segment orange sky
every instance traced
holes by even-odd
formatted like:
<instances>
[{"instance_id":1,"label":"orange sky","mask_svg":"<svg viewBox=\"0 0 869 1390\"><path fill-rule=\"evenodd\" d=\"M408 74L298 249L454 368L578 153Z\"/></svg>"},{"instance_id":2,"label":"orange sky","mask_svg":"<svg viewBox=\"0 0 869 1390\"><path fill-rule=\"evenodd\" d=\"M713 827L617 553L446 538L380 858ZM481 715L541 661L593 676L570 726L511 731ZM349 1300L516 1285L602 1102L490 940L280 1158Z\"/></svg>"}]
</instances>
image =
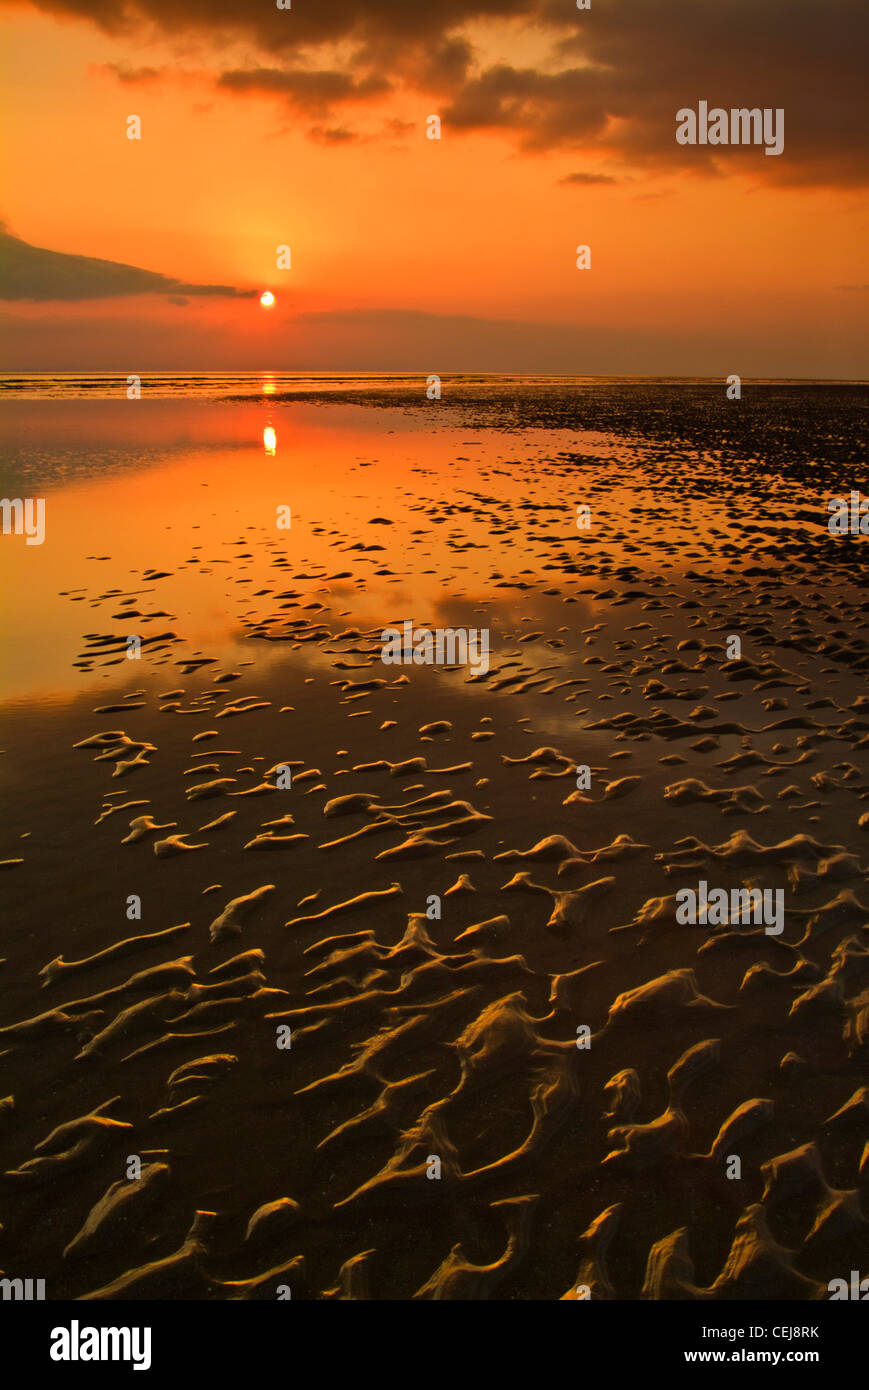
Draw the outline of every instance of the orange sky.
<instances>
[{"instance_id":1,"label":"orange sky","mask_svg":"<svg viewBox=\"0 0 869 1390\"><path fill-rule=\"evenodd\" d=\"M275 290L277 306L265 312L253 298L196 298L174 305L165 294L4 304L1 369L316 368L394 370L516 370L865 377L865 208L859 177L801 173L798 135L777 161L756 150L723 151L717 175L666 145L676 106L661 92L661 150L568 134L531 149L521 124L471 128L445 118L440 142L425 139L425 118L459 100L456 88L429 93L422 78L402 84L396 56L391 91L322 111L294 108L279 96L217 86L220 71L297 67L299 55L268 55L252 37L128 24L111 36L89 21L18 7L4 9L2 22L4 125L1 214L9 233L34 247L137 266L184 282ZM552 69L550 42L538 25L469 19L462 32L477 52L477 72L497 64ZM341 44L299 50L308 68L358 71ZM109 66L156 69L155 78L122 82ZM599 184L559 182L577 170L616 180ZM142 120L142 140L127 140L124 121L133 112ZM575 247L591 245L592 270L575 269ZM274 268L279 243L292 247L292 270ZM325 130L343 131L353 138L323 143Z\"/></svg>"}]
</instances>

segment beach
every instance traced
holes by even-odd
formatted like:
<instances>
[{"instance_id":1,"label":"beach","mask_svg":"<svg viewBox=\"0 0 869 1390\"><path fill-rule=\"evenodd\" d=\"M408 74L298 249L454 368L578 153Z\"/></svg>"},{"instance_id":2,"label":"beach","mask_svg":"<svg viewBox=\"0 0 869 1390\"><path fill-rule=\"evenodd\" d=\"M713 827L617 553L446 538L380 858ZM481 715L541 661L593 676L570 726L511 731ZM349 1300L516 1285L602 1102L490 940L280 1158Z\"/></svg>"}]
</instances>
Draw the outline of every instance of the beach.
<instances>
[{"instance_id":1,"label":"beach","mask_svg":"<svg viewBox=\"0 0 869 1390\"><path fill-rule=\"evenodd\" d=\"M865 386L747 381L738 401L718 382L443 377L440 400L426 397L426 378L214 377L145 380L142 400L125 399L123 378L6 378L1 420L5 498L45 498L43 541L4 533L0 887L0 1271L45 1280L49 1299L825 1299L835 1278L869 1268L869 760L868 537L829 532L829 498L865 492ZM752 891L780 895L778 920L749 909ZM402 660L384 660L385 631L401 633ZM676 914L684 891L695 894L694 922ZM702 911L713 889L731 906Z\"/></svg>"}]
</instances>

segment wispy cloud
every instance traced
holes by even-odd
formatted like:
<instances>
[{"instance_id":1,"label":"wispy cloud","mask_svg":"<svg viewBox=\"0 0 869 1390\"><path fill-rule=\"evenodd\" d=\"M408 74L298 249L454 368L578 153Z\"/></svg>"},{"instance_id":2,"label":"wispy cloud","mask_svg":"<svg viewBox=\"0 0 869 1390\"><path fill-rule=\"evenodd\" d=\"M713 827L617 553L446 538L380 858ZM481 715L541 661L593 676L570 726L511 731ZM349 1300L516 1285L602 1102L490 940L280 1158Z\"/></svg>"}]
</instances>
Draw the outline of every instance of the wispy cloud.
<instances>
[{"instance_id":1,"label":"wispy cloud","mask_svg":"<svg viewBox=\"0 0 869 1390\"><path fill-rule=\"evenodd\" d=\"M276 96L289 106L305 113L327 115L335 104L356 101L368 101L389 91L391 85L385 78L372 74L357 81L352 75L335 70L320 70L314 71L299 69L254 68L220 73L217 86L236 93Z\"/></svg>"},{"instance_id":2,"label":"wispy cloud","mask_svg":"<svg viewBox=\"0 0 869 1390\"><path fill-rule=\"evenodd\" d=\"M621 181L615 177L607 174L580 171L569 174L557 181L563 185L581 185L585 186L614 184Z\"/></svg>"},{"instance_id":3,"label":"wispy cloud","mask_svg":"<svg viewBox=\"0 0 869 1390\"><path fill-rule=\"evenodd\" d=\"M123 85L144 85L154 83L162 79L165 73L161 70L150 66L135 68L119 63L109 63L105 64L89 64L89 72L95 75L103 75L113 77Z\"/></svg>"}]
</instances>

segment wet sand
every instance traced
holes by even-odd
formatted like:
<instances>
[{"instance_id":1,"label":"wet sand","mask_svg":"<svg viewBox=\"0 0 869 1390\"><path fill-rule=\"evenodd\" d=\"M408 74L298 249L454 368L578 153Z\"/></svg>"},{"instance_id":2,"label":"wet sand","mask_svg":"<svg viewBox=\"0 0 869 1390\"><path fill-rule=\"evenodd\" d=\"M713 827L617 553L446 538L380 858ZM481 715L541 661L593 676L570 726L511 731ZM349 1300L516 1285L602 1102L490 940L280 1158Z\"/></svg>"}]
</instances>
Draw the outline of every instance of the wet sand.
<instances>
[{"instance_id":1,"label":"wet sand","mask_svg":"<svg viewBox=\"0 0 869 1390\"><path fill-rule=\"evenodd\" d=\"M3 554L33 606L12 616L16 653L3 718L2 943L0 1025L0 1269L47 1280L47 1297L188 1299L367 1298L602 1298L821 1299L830 1280L869 1266L869 683L866 539L828 535L826 499L865 485L850 457L863 398L849 392L833 437L828 404L795 386L737 414L721 393L552 396L486 393L422 407L401 393L268 402L277 456L253 455L237 422L266 419L261 404L214 404L215 451L159 443L133 470L66 476L44 492L64 527L42 549ZM381 630L409 619L418 627L488 628L490 669L383 664ZM784 891L784 930L775 937L752 923L680 924L675 894L699 885ZM38 453L22 450L19 477L38 478ZM274 528L279 504L293 505L292 530ZM142 634L142 658L126 660L128 633Z\"/></svg>"}]
</instances>

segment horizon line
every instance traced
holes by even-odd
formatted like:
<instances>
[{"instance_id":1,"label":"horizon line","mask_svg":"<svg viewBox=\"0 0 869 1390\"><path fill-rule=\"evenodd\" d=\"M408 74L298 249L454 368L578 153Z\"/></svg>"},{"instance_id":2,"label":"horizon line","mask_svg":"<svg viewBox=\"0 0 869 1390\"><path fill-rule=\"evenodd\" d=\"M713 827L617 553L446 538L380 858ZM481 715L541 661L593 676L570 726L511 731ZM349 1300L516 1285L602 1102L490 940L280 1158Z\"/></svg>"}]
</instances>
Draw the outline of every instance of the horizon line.
<instances>
[{"instance_id":1,"label":"horizon line","mask_svg":"<svg viewBox=\"0 0 869 1390\"><path fill-rule=\"evenodd\" d=\"M429 376L436 375L441 378L483 378L495 380L517 379L531 381L553 380L683 382L727 382L727 376L634 373L532 372L441 371L436 373L419 370L395 369L311 369L268 367L258 368L220 368L206 369L190 367L186 368L146 368L135 374L166 377L190 375L218 377L225 376L256 377L272 375L331 378L378 377L389 378L400 377L427 380ZM120 368L59 369L0 371L0 381L41 377L116 377L125 379L129 374ZM869 385L869 378L832 377L752 376L740 375L741 382L785 384L791 383Z\"/></svg>"}]
</instances>

